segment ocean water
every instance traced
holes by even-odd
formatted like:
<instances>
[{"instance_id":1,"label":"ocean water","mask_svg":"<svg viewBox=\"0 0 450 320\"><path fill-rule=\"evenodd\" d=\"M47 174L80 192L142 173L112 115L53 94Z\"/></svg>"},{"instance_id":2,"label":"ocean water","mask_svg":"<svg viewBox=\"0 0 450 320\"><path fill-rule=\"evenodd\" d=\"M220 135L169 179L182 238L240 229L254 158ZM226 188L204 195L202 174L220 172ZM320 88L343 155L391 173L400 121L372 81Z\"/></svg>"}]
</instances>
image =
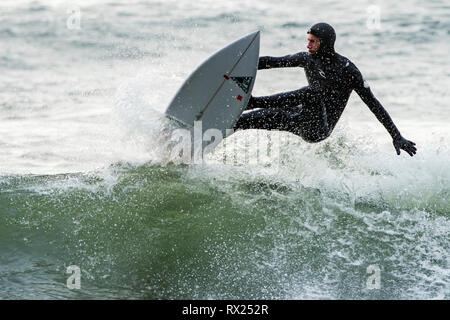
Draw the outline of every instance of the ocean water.
<instances>
[{"instance_id":1,"label":"ocean water","mask_svg":"<svg viewBox=\"0 0 450 320\"><path fill-rule=\"evenodd\" d=\"M449 96L450 6L447 1L323 1L302 3L298 1L113 1L3 1L0 5L0 265L0 299L450 299L450 121ZM288 133L253 130L238 132L226 139L202 164L183 164L170 156L160 138L165 122L162 115L171 98L190 72L212 53L232 41L255 30L261 30L261 55L279 56L306 50L306 29L318 21L328 21L337 31L336 50L356 64L405 137L417 143L418 153L413 159L404 153L397 157L388 133L354 92L331 138L311 145ZM307 84L302 69L279 69L259 71L254 89L255 96L295 89ZM80 289L70 289L69 265L80 269Z\"/></svg>"}]
</instances>

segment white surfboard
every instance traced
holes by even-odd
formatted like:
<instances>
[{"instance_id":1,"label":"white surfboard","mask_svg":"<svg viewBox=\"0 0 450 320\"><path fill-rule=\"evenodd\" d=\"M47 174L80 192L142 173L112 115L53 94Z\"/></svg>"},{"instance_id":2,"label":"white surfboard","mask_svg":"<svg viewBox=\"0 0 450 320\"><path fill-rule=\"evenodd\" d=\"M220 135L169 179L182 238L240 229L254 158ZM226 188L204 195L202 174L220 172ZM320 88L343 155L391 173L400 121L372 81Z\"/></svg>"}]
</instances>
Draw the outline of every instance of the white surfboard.
<instances>
[{"instance_id":1,"label":"white surfboard","mask_svg":"<svg viewBox=\"0 0 450 320\"><path fill-rule=\"evenodd\" d=\"M202 149L206 147L210 150L220 142L215 133L220 132L224 139L229 133L229 129L233 128L248 103L254 84L257 70L259 57L260 35L258 30L232 43L218 51L201 64L187 79L178 91L165 111L166 116L182 124L187 130L191 130L192 135L211 136L211 131L215 138L211 141L203 139Z\"/></svg>"}]
</instances>

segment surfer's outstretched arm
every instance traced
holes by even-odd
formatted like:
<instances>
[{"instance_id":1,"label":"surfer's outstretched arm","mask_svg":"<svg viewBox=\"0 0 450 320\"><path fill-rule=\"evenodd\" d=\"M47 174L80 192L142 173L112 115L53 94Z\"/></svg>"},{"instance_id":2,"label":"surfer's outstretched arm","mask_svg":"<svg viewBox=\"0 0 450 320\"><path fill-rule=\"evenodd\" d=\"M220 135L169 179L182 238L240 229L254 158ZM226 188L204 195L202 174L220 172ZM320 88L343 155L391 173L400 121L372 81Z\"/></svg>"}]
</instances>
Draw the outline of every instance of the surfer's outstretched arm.
<instances>
[{"instance_id":1,"label":"surfer's outstretched arm","mask_svg":"<svg viewBox=\"0 0 450 320\"><path fill-rule=\"evenodd\" d=\"M258 67L259 70L264 69L276 68L289 67L304 67L308 58L309 54L306 52L300 52L298 53L281 57L272 57L268 56L260 57Z\"/></svg>"},{"instance_id":2,"label":"surfer's outstretched arm","mask_svg":"<svg viewBox=\"0 0 450 320\"><path fill-rule=\"evenodd\" d=\"M398 155L400 155L400 149L405 150L411 157L415 154L417 150L415 146L415 143L404 138L402 136L392 120L389 114L373 94L369 86L362 76L360 72L356 68L355 75L355 85L354 89L363 101L375 115L387 130L392 137L394 146Z\"/></svg>"}]
</instances>

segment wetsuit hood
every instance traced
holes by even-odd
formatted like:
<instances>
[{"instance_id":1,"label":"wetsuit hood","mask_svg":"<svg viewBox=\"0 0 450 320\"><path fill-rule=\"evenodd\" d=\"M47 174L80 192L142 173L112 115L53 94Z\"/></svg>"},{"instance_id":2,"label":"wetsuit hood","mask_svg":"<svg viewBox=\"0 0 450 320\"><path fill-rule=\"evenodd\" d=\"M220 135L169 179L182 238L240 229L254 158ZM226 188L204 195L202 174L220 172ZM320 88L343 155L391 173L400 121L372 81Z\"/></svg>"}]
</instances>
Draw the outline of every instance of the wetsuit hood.
<instances>
[{"instance_id":1,"label":"wetsuit hood","mask_svg":"<svg viewBox=\"0 0 450 320\"><path fill-rule=\"evenodd\" d=\"M320 45L319 50L312 56L319 58L332 58L335 54L334 44L336 39L336 35L335 31L332 26L326 23L322 22L313 25L307 32L307 34L312 34L320 39Z\"/></svg>"}]
</instances>

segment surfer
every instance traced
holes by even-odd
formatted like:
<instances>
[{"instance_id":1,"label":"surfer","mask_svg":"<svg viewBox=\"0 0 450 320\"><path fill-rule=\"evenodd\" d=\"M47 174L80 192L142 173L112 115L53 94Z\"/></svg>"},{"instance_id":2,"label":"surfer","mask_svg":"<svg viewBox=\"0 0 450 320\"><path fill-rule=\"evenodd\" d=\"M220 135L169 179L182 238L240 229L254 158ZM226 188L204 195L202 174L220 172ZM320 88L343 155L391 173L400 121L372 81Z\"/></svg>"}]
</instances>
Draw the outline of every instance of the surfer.
<instances>
[{"instance_id":1,"label":"surfer","mask_svg":"<svg viewBox=\"0 0 450 320\"><path fill-rule=\"evenodd\" d=\"M355 90L362 100L385 127L393 139L393 144L398 155L402 149L412 156L416 153L415 143L403 138L388 113L372 93L369 86L356 66L347 58L335 52L334 45L336 37L334 29L328 23L317 23L307 31L308 37L307 51L281 57L259 57L258 69L265 69L285 67L303 67L309 85L297 90L261 97L251 97L246 110L259 109L242 114L234 129L251 129L284 130L298 135L308 142L312 143L321 141L329 137L344 110L352 91Z\"/></svg>"}]
</instances>

